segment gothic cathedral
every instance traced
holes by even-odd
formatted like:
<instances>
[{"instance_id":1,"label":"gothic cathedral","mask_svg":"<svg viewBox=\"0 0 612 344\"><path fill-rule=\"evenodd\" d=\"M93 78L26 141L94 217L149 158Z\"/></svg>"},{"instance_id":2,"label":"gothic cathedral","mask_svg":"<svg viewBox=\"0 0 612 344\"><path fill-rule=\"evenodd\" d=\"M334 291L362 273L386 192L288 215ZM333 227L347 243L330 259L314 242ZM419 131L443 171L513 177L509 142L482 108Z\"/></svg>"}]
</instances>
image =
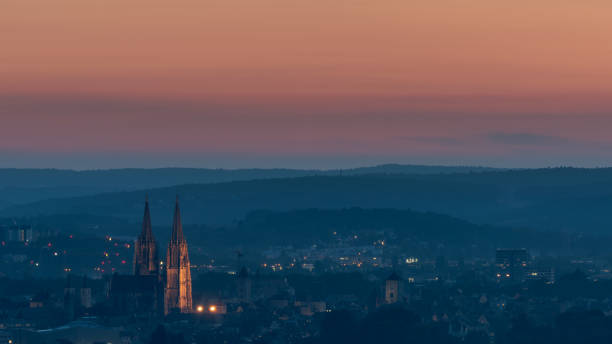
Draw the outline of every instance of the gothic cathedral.
<instances>
[{"instance_id":1,"label":"gothic cathedral","mask_svg":"<svg viewBox=\"0 0 612 344\"><path fill-rule=\"evenodd\" d=\"M180 210L177 196L175 208L171 238L168 244L165 267L165 271L160 271L160 261L158 257L158 248L152 230L148 199L145 203L145 208L142 231L135 243L134 262L134 276L155 276L164 284L163 300L165 316L172 313L192 313L192 298L190 264L187 243L183 234Z\"/></svg>"}]
</instances>

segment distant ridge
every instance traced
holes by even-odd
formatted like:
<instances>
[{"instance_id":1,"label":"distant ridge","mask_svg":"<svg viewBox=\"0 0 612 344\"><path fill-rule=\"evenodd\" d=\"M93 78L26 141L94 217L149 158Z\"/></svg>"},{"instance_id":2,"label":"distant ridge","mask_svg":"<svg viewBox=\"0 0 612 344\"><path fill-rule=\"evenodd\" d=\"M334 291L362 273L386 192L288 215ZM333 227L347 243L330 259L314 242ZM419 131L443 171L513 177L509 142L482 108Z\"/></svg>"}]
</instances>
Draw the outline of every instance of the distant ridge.
<instances>
[{"instance_id":1,"label":"distant ridge","mask_svg":"<svg viewBox=\"0 0 612 344\"><path fill-rule=\"evenodd\" d=\"M355 207L368 208L408 209L446 214L480 224L525 227L546 230L611 233L612 229L612 169L549 168L551 169L493 171L489 172L440 174L393 174L322 175L286 178L274 178L216 183L186 184L159 188L107 193L71 198L45 200L27 204L10 206L0 210L0 217L25 217L42 215L85 214L121 218L136 222L141 217L142 203L146 193L150 196L151 210L158 225L169 223L174 199L177 193L182 196L185 224L225 225L238 221L253 210L287 211L310 208L335 209Z\"/></svg>"},{"instance_id":2,"label":"distant ridge","mask_svg":"<svg viewBox=\"0 0 612 344\"><path fill-rule=\"evenodd\" d=\"M337 175L390 174L441 174L492 171L497 169L479 167L406 165L389 164L376 166L347 169L322 170L280 169L207 169L191 168L125 169L91 170L78 171L74 170L42 169L0 169L0 209L10 205L27 203L47 199L73 197L103 193L165 187L184 184L197 184L218 183L235 181L280 178L290 178L320 175L328 176Z\"/></svg>"}]
</instances>

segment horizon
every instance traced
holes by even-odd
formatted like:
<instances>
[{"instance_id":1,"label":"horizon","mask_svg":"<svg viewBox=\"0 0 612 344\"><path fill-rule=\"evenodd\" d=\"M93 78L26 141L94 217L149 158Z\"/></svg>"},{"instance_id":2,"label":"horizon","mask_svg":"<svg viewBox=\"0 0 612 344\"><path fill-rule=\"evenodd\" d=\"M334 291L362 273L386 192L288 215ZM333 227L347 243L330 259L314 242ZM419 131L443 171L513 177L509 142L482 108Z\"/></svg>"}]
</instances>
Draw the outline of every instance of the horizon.
<instances>
[{"instance_id":1,"label":"horizon","mask_svg":"<svg viewBox=\"0 0 612 344\"><path fill-rule=\"evenodd\" d=\"M366 165L358 165L343 167L315 168L317 167L307 168L275 166L269 167L207 167L185 166L177 166L137 167L86 168L81 169L77 168L47 167L6 167L0 166L0 170L41 170L81 172L113 171L128 170L170 170L174 169L179 170L199 170L222 171L259 170L274 170L305 171L338 172L362 169L369 169L383 167L411 167L434 168L456 168L467 169L472 168L485 170L481 172L487 172L487 170L496 171L538 170L555 169L611 169L612 165L608 166L587 166L561 165L546 166L524 167L498 167L482 165L463 165L425 164L395 163L386 163Z\"/></svg>"}]
</instances>

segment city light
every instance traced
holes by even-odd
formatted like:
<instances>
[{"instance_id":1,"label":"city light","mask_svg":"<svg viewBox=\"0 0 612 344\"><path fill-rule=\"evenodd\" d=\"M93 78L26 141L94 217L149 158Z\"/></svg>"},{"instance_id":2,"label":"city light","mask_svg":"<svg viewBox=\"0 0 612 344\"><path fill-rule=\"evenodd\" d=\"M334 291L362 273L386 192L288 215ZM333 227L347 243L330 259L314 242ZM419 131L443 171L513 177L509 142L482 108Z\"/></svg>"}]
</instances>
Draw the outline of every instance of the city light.
<instances>
[{"instance_id":1,"label":"city light","mask_svg":"<svg viewBox=\"0 0 612 344\"><path fill-rule=\"evenodd\" d=\"M198 305L196 309L198 313L199 311L200 313L204 311L204 307L202 305Z\"/></svg>"},{"instance_id":2,"label":"city light","mask_svg":"<svg viewBox=\"0 0 612 344\"><path fill-rule=\"evenodd\" d=\"M217 311L217 307L215 305L211 305L210 307L209 305L209 312L214 313Z\"/></svg>"},{"instance_id":3,"label":"city light","mask_svg":"<svg viewBox=\"0 0 612 344\"><path fill-rule=\"evenodd\" d=\"M418 263L418 258L414 257L410 257L405 260L406 264L413 264Z\"/></svg>"}]
</instances>

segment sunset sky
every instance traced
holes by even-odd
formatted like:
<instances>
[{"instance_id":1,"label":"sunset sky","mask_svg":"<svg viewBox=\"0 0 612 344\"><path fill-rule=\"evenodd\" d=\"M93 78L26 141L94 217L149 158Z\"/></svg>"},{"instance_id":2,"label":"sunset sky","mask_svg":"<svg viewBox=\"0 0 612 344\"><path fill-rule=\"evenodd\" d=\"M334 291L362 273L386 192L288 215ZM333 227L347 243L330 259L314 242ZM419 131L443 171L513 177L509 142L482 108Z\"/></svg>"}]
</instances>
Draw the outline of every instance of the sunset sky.
<instances>
[{"instance_id":1,"label":"sunset sky","mask_svg":"<svg viewBox=\"0 0 612 344\"><path fill-rule=\"evenodd\" d=\"M165 0L1 0L0 9L0 167L33 167L88 168L181 166L204 167L295 167L336 168L384 163L455 164L525 167L566 165L587 166L612 166L612 3L608 0L528 0L506 1L476 0Z\"/></svg>"}]
</instances>

